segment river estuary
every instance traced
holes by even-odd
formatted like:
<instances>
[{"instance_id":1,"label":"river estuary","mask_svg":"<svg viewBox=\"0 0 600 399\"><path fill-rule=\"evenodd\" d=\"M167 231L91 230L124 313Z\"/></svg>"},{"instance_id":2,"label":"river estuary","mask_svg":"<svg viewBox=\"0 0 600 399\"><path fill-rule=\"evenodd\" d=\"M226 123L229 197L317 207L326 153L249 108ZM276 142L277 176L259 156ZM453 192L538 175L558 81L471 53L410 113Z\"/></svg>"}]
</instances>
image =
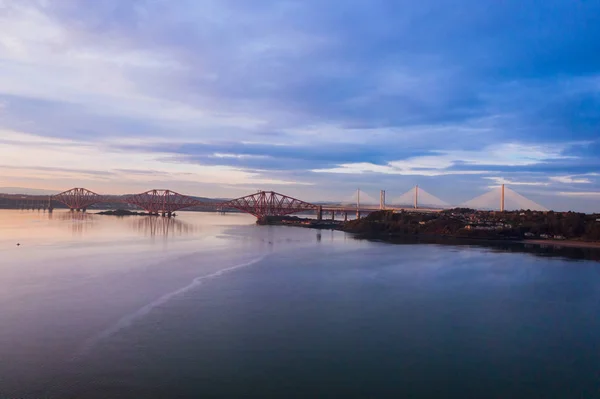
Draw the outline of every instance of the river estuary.
<instances>
[{"instance_id":1,"label":"river estuary","mask_svg":"<svg viewBox=\"0 0 600 399\"><path fill-rule=\"evenodd\" d=\"M55 210L53 214L35 211L0 210L0 398L431 398L591 398L600 395L600 263L585 256L569 258L531 250L527 252L469 245L411 244L400 245L360 240L342 232L279 226L256 226L251 215L181 212L176 219L131 216L122 218Z\"/></svg>"}]
</instances>

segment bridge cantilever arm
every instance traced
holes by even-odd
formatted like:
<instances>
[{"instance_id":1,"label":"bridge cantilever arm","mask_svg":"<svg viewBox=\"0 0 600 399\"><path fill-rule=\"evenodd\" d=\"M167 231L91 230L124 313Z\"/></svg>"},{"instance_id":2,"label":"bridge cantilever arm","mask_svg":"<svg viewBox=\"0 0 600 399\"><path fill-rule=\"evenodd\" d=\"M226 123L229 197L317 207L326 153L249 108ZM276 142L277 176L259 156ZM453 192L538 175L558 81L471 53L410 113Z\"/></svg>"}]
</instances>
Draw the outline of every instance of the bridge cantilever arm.
<instances>
[{"instance_id":1,"label":"bridge cantilever arm","mask_svg":"<svg viewBox=\"0 0 600 399\"><path fill-rule=\"evenodd\" d=\"M260 191L260 192L221 203L222 207L234 208L253 215L259 218L267 216L282 216L308 210L318 210L317 205L306 202L272 191Z\"/></svg>"}]
</instances>

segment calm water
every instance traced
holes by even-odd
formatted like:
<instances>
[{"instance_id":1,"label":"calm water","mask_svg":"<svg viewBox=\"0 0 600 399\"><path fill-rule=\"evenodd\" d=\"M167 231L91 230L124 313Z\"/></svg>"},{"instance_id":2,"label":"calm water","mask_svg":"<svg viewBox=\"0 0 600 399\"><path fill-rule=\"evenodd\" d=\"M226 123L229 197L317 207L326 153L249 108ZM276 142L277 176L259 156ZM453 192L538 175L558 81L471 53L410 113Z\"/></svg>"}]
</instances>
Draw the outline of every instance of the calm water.
<instances>
[{"instance_id":1,"label":"calm water","mask_svg":"<svg viewBox=\"0 0 600 399\"><path fill-rule=\"evenodd\" d=\"M395 245L357 240L343 233L287 227L256 227L251 216L183 213L175 220L138 217L121 218L57 211L50 216L35 211L0 211L0 398L236 398L301 398L401 398L585 398L600 397L600 263L469 246L427 245Z\"/></svg>"}]
</instances>

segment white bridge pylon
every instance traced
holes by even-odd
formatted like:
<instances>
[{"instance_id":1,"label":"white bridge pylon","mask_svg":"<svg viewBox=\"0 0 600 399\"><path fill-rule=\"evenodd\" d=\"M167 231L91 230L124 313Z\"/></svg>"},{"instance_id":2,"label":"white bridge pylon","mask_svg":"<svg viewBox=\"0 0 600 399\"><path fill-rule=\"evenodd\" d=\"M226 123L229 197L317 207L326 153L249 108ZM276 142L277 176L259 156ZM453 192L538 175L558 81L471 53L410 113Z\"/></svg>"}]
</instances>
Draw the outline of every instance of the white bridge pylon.
<instances>
[{"instance_id":1,"label":"white bridge pylon","mask_svg":"<svg viewBox=\"0 0 600 399\"><path fill-rule=\"evenodd\" d=\"M486 193L461 204L460 207L483 210L526 210L547 211L548 209L541 205L529 199L509 188L502 185Z\"/></svg>"},{"instance_id":2,"label":"white bridge pylon","mask_svg":"<svg viewBox=\"0 0 600 399\"><path fill-rule=\"evenodd\" d=\"M449 208L450 204L431 194L424 190L419 186L415 186L407 192L396 198L388 201L387 206L391 207L414 208Z\"/></svg>"},{"instance_id":3,"label":"white bridge pylon","mask_svg":"<svg viewBox=\"0 0 600 399\"><path fill-rule=\"evenodd\" d=\"M354 207L363 206L379 206L380 201L371 196L365 192L359 189L357 189L351 196L345 199L341 203L342 205L347 206L349 205Z\"/></svg>"}]
</instances>

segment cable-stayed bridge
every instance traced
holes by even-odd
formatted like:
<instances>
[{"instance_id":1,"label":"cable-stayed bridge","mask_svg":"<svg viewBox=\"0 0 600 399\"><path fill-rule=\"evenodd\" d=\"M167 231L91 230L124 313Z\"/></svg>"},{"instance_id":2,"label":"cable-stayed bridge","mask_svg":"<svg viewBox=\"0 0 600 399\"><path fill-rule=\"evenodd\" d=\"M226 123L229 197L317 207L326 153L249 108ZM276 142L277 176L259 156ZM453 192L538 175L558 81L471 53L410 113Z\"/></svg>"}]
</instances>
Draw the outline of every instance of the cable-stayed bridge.
<instances>
[{"instance_id":1,"label":"cable-stayed bridge","mask_svg":"<svg viewBox=\"0 0 600 399\"><path fill-rule=\"evenodd\" d=\"M169 190L154 189L139 194L120 196L98 194L84 188L74 188L55 195L47 196L35 196L0 194L0 198L6 201L16 201L17 206L26 209L52 209L57 201L73 211L86 211L90 206L101 203L121 203L131 205L142 209L153 215L171 216L173 212L184 208L199 207L209 210L221 210L234 209L251 214L259 219L269 216L281 216L307 212L316 212L318 220L322 218L324 213L329 213L334 220L336 214L343 214L346 220L349 213L356 213L357 219L363 214L383 209L397 211L438 212L452 207L441 199L417 186L386 203L386 192L381 189L379 200L358 189L348 198L337 204L317 204L304 201L272 191L262 191L235 199L218 202L204 201ZM513 190L503 185L464 203L459 206L483 210L509 210L518 209L543 210L547 209Z\"/></svg>"},{"instance_id":2,"label":"cable-stayed bridge","mask_svg":"<svg viewBox=\"0 0 600 399\"><path fill-rule=\"evenodd\" d=\"M434 195L429 193L417 185L413 188L400 196L390 201L390 205L395 205L399 207L408 207L412 206L416 208L422 207L427 208L449 208L450 204L442 200Z\"/></svg>"},{"instance_id":3,"label":"cable-stayed bridge","mask_svg":"<svg viewBox=\"0 0 600 399\"><path fill-rule=\"evenodd\" d=\"M381 189L379 199L377 199L365 192L358 189L349 197L340 203L343 205L352 205L356 204L359 206L379 206L380 209L390 209L394 208L411 209L415 208L430 209L442 209L449 208L450 204L429 193L423 189L416 186L400 196L386 201L386 191Z\"/></svg>"},{"instance_id":4,"label":"cable-stayed bridge","mask_svg":"<svg viewBox=\"0 0 600 399\"><path fill-rule=\"evenodd\" d=\"M483 210L495 210L499 209L503 211L506 210L528 210L547 211L548 209L541 205L529 199L509 188L502 185L484 194L465 202L460 205L462 207Z\"/></svg>"}]
</instances>

